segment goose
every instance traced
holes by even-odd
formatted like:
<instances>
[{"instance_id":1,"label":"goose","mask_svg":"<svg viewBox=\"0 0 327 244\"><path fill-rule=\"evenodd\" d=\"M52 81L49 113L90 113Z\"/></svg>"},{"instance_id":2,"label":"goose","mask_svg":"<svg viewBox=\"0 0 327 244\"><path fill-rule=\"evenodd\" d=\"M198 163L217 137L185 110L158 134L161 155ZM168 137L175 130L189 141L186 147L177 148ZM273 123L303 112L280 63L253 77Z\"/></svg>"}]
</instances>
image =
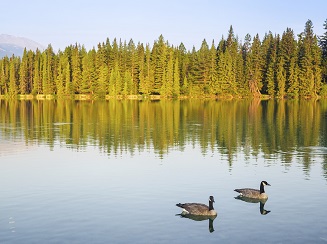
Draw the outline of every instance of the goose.
<instances>
[{"instance_id":1,"label":"goose","mask_svg":"<svg viewBox=\"0 0 327 244\"><path fill-rule=\"evenodd\" d=\"M207 205L200 203L179 203L175 205L183 209L182 213L181 214L182 216L193 215L212 216L216 216L217 214L218 213L214 210L213 203L215 202L213 196L210 196L209 199L209 208Z\"/></svg>"},{"instance_id":2,"label":"goose","mask_svg":"<svg viewBox=\"0 0 327 244\"><path fill-rule=\"evenodd\" d=\"M265 193L264 186L268 185L269 186L271 185L265 181L261 181L260 186L260 190L249 188L235 189L236 192L240 193L240 196L243 197L251 198L256 199L268 199L268 195Z\"/></svg>"}]
</instances>

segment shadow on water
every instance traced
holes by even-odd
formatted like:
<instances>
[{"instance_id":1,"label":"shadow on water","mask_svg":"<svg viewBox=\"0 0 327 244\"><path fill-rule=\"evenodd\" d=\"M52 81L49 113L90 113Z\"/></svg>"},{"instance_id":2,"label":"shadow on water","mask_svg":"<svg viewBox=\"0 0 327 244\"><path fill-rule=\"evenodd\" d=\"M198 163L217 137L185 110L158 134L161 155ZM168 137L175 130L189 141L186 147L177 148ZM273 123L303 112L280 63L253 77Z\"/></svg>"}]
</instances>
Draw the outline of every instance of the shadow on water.
<instances>
[{"instance_id":1,"label":"shadow on water","mask_svg":"<svg viewBox=\"0 0 327 244\"><path fill-rule=\"evenodd\" d=\"M272 211L268 210L265 210L264 208L265 204L267 201L267 199L263 200L264 199L255 199L241 196L237 196L236 198L235 196L235 199L243 201L249 203L259 203L260 205L259 210L260 208L260 214L262 215L266 215Z\"/></svg>"},{"instance_id":2,"label":"shadow on water","mask_svg":"<svg viewBox=\"0 0 327 244\"><path fill-rule=\"evenodd\" d=\"M203 221L208 220L209 224L209 232L211 233L215 231L214 228L213 223L215 219L218 216L206 216L192 215L188 214L186 215L180 214L176 214L176 216L180 216L182 218L186 218L190 219L194 221Z\"/></svg>"}]
</instances>

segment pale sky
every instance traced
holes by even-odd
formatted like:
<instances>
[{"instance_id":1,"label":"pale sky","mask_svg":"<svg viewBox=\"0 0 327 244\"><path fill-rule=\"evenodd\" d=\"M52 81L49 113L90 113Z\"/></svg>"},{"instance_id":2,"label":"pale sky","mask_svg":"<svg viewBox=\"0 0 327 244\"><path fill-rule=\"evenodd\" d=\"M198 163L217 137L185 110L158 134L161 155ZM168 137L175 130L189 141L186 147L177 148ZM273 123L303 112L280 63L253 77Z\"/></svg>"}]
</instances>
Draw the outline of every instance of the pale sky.
<instances>
[{"instance_id":1,"label":"pale sky","mask_svg":"<svg viewBox=\"0 0 327 244\"><path fill-rule=\"evenodd\" d=\"M13 0L11 1L1 1L0 6L1 10L0 19L0 33L29 38L45 46L51 43L54 50L63 49L71 44L79 43L89 49L101 42L105 41L107 36L111 42L114 38L128 41L132 38L135 44L139 42L152 44L162 34L165 40L175 46L183 42L189 51L194 46L198 49L205 38L210 45L213 39L217 45L222 36L226 37L231 24L235 33L242 41L248 32L252 37L258 33L261 40L266 32L282 35L288 26L293 29L296 36L304 30L305 22L309 19L313 22L315 34L320 35L324 33L323 25L327 17L327 0L301 0L297 1L279 0L270 1L256 0L227 0L223 1L217 0L167 0L163 1L147 0L119 0L115 1L95 0Z\"/></svg>"}]
</instances>

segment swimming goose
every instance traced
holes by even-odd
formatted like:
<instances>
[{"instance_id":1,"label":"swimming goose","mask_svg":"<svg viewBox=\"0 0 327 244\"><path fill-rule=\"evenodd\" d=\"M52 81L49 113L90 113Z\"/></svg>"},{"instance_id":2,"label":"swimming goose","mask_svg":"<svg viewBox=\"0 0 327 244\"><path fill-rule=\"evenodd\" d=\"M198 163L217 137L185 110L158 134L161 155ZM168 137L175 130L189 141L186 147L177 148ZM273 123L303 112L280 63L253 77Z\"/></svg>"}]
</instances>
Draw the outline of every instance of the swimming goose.
<instances>
[{"instance_id":1,"label":"swimming goose","mask_svg":"<svg viewBox=\"0 0 327 244\"><path fill-rule=\"evenodd\" d=\"M213 203L215 202L213 196L210 196L209 199L209 208L207 205L200 203L183 203L185 204L179 203L175 205L183 209L181 215L195 215L212 216L216 216L217 214L213 207Z\"/></svg>"},{"instance_id":2,"label":"swimming goose","mask_svg":"<svg viewBox=\"0 0 327 244\"><path fill-rule=\"evenodd\" d=\"M239 189L235 189L236 192L240 193L240 196L243 197L258 199L267 199L268 197L269 196L265 193L264 186L268 185L269 186L271 185L265 181L261 181L260 186L260 190L248 188Z\"/></svg>"}]
</instances>

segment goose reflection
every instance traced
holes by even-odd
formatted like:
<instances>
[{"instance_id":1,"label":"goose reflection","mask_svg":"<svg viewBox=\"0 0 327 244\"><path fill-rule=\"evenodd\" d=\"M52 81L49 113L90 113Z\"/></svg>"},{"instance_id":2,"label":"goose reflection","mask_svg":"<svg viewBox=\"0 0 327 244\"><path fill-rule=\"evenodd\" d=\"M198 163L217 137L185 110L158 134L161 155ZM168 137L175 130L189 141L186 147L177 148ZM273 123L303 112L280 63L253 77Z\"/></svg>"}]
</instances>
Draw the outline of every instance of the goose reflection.
<instances>
[{"instance_id":1,"label":"goose reflection","mask_svg":"<svg viewBox=\"0 0 327 244\"><path fill-rule=\"evenodd\" d=\"M182 218L186 218L190 219L194 221L203 221L208 220L209 224L209 231L210 233L214 232L214 230L213 223L215 219L218 216L203 216L197 215L185 214L187 215L181 214L176 214L176 216L180 216Z\"/></svg>"},{"instance_id":2,"label":"goose reflection","mask_svg":"<svg viewBox=\"0 0 327 244\"><path fill-rule=\"evenodd\" d=\"M242 196L238 196L236 197L235 198L235 199L243 201L250 203L260 203L260 214L262 215L266 215L270 212L272 211L266 210L264 208L265 204L267 201L267 199L255 199Z\"/></svg>"}]
</instances>

